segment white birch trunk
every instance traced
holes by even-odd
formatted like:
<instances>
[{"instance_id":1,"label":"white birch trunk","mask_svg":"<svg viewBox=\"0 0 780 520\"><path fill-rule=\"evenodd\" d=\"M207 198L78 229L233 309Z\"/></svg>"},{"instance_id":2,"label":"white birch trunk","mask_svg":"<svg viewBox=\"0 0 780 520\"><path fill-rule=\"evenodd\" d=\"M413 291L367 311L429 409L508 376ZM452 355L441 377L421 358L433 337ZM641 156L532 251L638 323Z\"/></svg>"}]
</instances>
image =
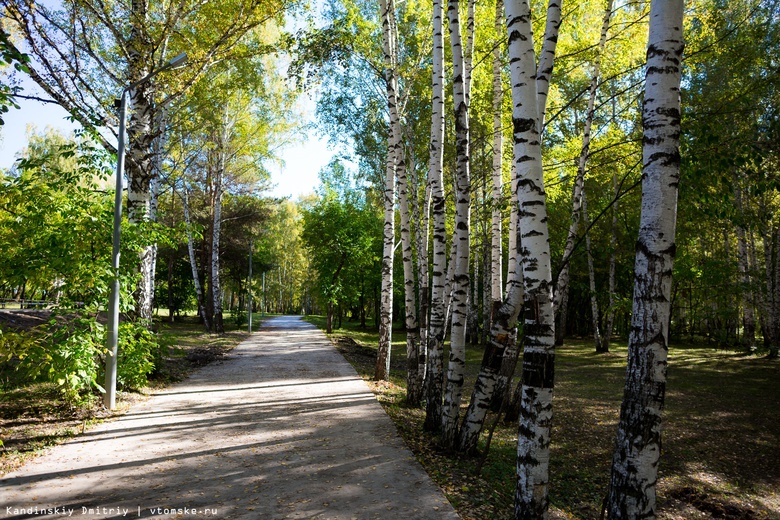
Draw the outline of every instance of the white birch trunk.
<instances>
[{"instance_id":1,"label":"white birch trunk","mask_svg":"<svg viewBox=\"0 0 780 520\"><path fill-rule=\"evenodd\" d=\"M518 240L522 241L521 253L525 293L524 298L524 323L525 345L523 357L521 410L518 444L517 471L518 476L515 499L515 518L546 518L548 506L547 489L549 477L549 447L551 426L554 365L554 316L552 302L552 287L546 205L541 158L541 103L533 82L536 71L530 4L525 0L505 0L509 44L510 72L513 102L513 125L514 159L518 175L517 203L519 207ZM550 37L546 36L544 50Z\"/></svg>"},{"instance_id":2,"label":"white birch trunk","mask_svg":"<svg viewBox=\"0 0 780 520\"><path fill-rule=\"evenodd\" d=\"M212 229L211 256L212 318L214 332L220 334L224 333L222 301L222 292L220 272L220 260L221 218L223 189L223 180L225 172L224 147L226 143L224 139L220 139L219 148L216 152L217 158L212 177L213 214Z\"/></svg>"},{"instance_id":3,"label":"white birch trunk","mask_svg":"<svg viewBox=\"0 0 780 520\"><path fill-rule=\"evenodd\" d=\"M400 215L400 230L404 279L405 311L405 323L407 342L407 398L411 395L413 400L418 400L421 393L418 362L420 349L415 286L415 270L413 260L413 251L411 225L411 218L409 202L410 192L403 150L399 147L396 152L396 169L398 184ZM401 135L400 121L396 118L392 131L396 135Z\"/></svg>"},{"instance_id":4,"label":"white birch trunk","mask_svg":"<svg viewBox=\"0 0 780 520\"><path fill-rule=\"evenodd\" d=\"M456 179L455 186L456 208L454 238L453 244L456 250L453 284L451 337L445 396L442 411L442 421L441 440L443 446L453 448L457 439L458 418L464 380L466 332L468 316L469 275L470 201L469 144L469 123L468 102L464 79L465 71L459 21L458 0L449 0L448 5L448 15L453 65L453 97L455 115L457 163Z\"/></svg>"},{"instance_id":5,"label":"white birch trunk","mask_svg":"<svg viewBox=\"0 0 780 520\"><path fill-rule=\"evenodd\" d=\"M417 383L415 387L417 391L416 395L407 389L407 399L416 404L422 401L424 394L424 383L426 379L428 335L429 291L429 260L428 256L429 228L431 195L430 184L426 184L422 206L422 212L416 193L420 182L415 182L415 193L413 211L413 219L417 224L415 228L415 233L417 252L417 271L419 283L419 303L418 316L419 340L417 364Z\"/></svg>"},{"instance_id":6,"label":"white birch trunk","mask_svg":"<svg viewBox=\"0 0 780 520\"><path fill-rule=\"evenodd\" d=\"M600 73L601 59L606 43L612 9L612 0L608 0L603 20L597 54L593 66L590 83L586 119L584 125L581 150L579 155L577 173L573 186L571 220L564 249L562 266L556 283L554 306L559 318L558 322L557 337L558 344L561 344L565 333L570 275L571 256L574 250L578 233L584 194L584 180L590 145L592 124L595 112L595 103Z\"/></svg>"},{"instance_id":7,"label":"white birch trunk","mask_svg":"<svg viewBox=\"0 0 780 520\"><path fill-rule=\"evenodd\" d=\"M514 0L510 16L509 0L505 2L510 48L510 71L512 75L514 143L513 180L513 206L524 203L520 193L529 193L521 184L539 176L535 188L542 195L541 204L545 207L541 163L541 136L550 77L552 73L561 17L559 0L549 0L546 29L538 67L534 70L536 62L533 46L511 47L511 43L534 41L530 21L530 6ZM523 301L528 294L523 272L525 259L521 262L515 247L523 241L522 218L537 215L532 211L514 208L509 220L515 229L510 229L509 269L506 300L493 325L481 368L459 438L460 448L468 453L474 451L487 409L497 386L504 394L516 361L516 320L521 307L517 302ZM518 133L518 123L525 124L533 114L534 134L524 127ZM547 237L546 208L539 214L544 214L544 233ZM549 268L549 243L545 260ZM528 252L523 243L523 257ZM531 201L529 205L539 205L537 201ZM518 64L522 60L530 60L528 63ZM530 253L535 255L542 250L535 250ZM521 26L525 33L516 32ZM532 163L538 159L538 165Z\"/></svg>"},{"instance_id":8,"label":"white birch trunk","mask_svg":"<svg viewBox=\"0 0 780 520\"><path fill-rule=\"evenodd\" d=\"M562 0L549 0L548 5L544 38L535 77L537 96L538 131L540 135L543 133L550 80L552 74L558 38L559 30L561 23L561 4Z\"/></svg>"},{"instance_id":9,"label":"white birch trunk","mask_svg":"<svg viewBox=\"0 0 780 520\"><path fill-rule=\"evenodd\" d=\"M191 268L198 306L198 311L208 332L212 331L211 322L206 311L204 295L198 272L196 258L194 250L194 245L191 220L189 208L189 188L184 184L183 189L182 198L188 244L188 254Z\"/></svg>"},{"instance_id":10,"label":"white birch trunk","mask_svg":"<svg viewBox=\"0 0 780 520\"><path fill-rule=\"evenodd\" d=\"M375 380L384 380L389 377L391 354L393 296L393 266L395 231L394 216L396 159L396 155L400 145L400 137L393 130L398 119L397 89L395 36L394 31L395 26L394 19L395 13L394 0L380 0L380 7L383 32L383 48L387 99L390 122L389 128L384 197L384 212L382 274L380 302L380 316L379 341L375 371Z\"/></svg>"},{"instance_id":11,"label":"white birch trunk","mask_svg":"<svg viewBox=\"0 0 780 520\"><path fill-rule=\"evenodd\" d=\"M607 514L610 519L653 518L656 512L656 487L661 446L661 413L663 409L666 381L670 306L680 160L679 150L681 61L683 52L683 0L651 0L647 57L645 93L643 107L643 152L642 197L639 235L636 248L633 306L625 389L621 409L607 505Z\"/></svg>"},{"instance_id":12,"label":"white birch trunk","mask_svg":"<svg viewBox=\"0 0 780 520\"><path fill-rule=\"evenodd\" d=\"M127 134L128 140L126 168L128 177L128 220L132 223L141 223L152 220L151 206L152 192L152 182L156 175L152 159L152 149L153 86L149 81L140 85L129 92L130 102L133 108L127 126ZM139 80L150 72L148 57L151 41L147 32L148 16L148 0L132 0L130 20L131 24L130 36L127 42L128 56L128 77L131 82ZM140 277L134 294L136 307L134 312L138 318L149 323L152 319L153 308L154 264L154 249L152 244L142 247L139 253L139 268Z\"/></svg>"},{"instance_id":13,"label":"white birch trunk","mask_svg":"<svg viewBox=\"0 0 780 520\"><path fill-rule=\"evenodd\" d=\"M442 0L433 0L432 61L432 115L428 181L430 187L433 218L433 255L431 305L431 314L428 338L428 354L426 388L426 416L424 427L427 431L438 431L441 425L443 382L443 347L445 330L444 326L446 310L445 303L445 287L447 266L446 247L446 207L443 182L444 93L444 61L443 16Z\"/></svg>"},{"instance_id":14,"label":"white birch trunk","mask_svg":"<svg viewBox=\"0 0 780 520\"><path fill-rule=\"evenodd\" d=\"M503 298L502 261L503 257L502 246L502 222L503 176L502 172L503 156L503 130L502 117L504 97L503 92L502 69L502 46L496 43L493 50L493 150L492 173L491 212L491 297L492 303L491 314L495 313L502 302ZM501 0L497 0L494 25L497 38L503 33L503 8Z\"/></svg>"}]
</instances>

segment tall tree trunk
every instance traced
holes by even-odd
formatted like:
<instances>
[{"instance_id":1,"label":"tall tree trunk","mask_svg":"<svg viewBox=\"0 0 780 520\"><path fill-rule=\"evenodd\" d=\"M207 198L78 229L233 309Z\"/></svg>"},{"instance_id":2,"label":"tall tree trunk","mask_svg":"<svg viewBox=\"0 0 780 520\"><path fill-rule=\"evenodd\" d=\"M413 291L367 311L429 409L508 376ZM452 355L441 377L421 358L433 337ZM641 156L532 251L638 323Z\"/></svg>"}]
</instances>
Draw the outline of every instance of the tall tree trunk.
<instances>
[{"instance_id":1,"label":"tall tree trunk","mask_svg":"<svg viewBox=\"0 0 780 520\"><path fill-rule=\"evenodd\" d=\"M383 49L387 98L390 120L385 178L384 201L383 250L381 275L382 275L380 314L379 342L374 376L375 380L384 380L389 377L391 356L392 335L393 289L393 264L395 235L394 210L396 185L395 180L398 155L401 145L401 135L395 132L395 128L400 125L399 120L397 93L396 58L395 7L394 0L380 0L380 6L383 31Z\"/></svg>"},{"instance_id":2,"label":"tall tree trunk","mask_svg":"<svg viewBox=\"0 0 780 520\"><path fill-rule=\"evenodd\" d=\"M524 274L524 264L534 271L541 267L541 275L549 274L549 249L546 218L546 207L541 166L541 137L550 75L553 67L560 19L560 3L556 0L550 0L541 57L537 69L530 23L530 5L522 0L506 0L505 5L510 48L510 76L512 81L514 154L512 187L513 201L510 219L510 249L506 301L493 324L480 371L459 438L460 449L469 452L474 451L487 409L497 385L501 394L506 394L516 361L517 338L515 325L523 300L530 297L536 309L533 319L535 323L546 318L538 306L545 297L530 295L529 289L546 291L551 289L549 278L531 278ZM523 247L523 262L520 262L518 246L526 236L533 237L529 248ZM546 254L540 246L542 241L546 243ZM554 324L550 323L549 332L554 334ZM532 342L531 349L538 348L537 344ZM542 206L535 212L533 206ZM541 470L546 474L546 464ZM538 217L540 222L532 223ZM531 80L536 77L535 85ZM521 473L518 465L519 480Z\"/></svg>"},{"instance_id":3,"label":"tall tree trunk","mask_svg":"<svg viewBox=\"0 0 780 520\"><path fill-rule=\"evenodd\" d=\"M740 223L736 227L738 259L738 268L740 280L740 295L742 310L743 334L743 342L748 349L753 350L755 347L755 315L754 313L749 261L748 256L748 246L744 227ZM739 179L735 177L735 200L736 206L740 219L744 217L742 195L742 191L738 184Z\"/></svg>"},{"instance_id":4,"label":"tall tree trunk","mask_svg":"<svg viewBox=\"0 0 780 520\"><path fill-rule=\"evenodd\" d=\"M152 194L152 185L156 175L154 166L152 148L153 140L152 123L154 106L153 101L154 88L152 83L146 82L139 85L128 93L133 108L127 126L127 134L130 145L127 150L128 200L128 218L131 223L141 223L153 220L151 204ZM149 73L153 65L148 58L152 46L150 36L147 31L148 23L148 0L131 0L130 35L127 43L128 55L128 79L132 82L138 81ZM136 307L135 314L141 320L151 323L153 308L154 268L154 246L150 244L142 247L139 253L139 267L140 277L134 295Z\"/></svg>"},{"instance_id":5,"label":"tall tree trunk","mask_svg":"<svg viewBox=\"0 0 780 520\"><path fill-rule=\"evenodd\" d=\"M650 20L643 113L643 152L642 197L639 235L636 248L633 308L624 396L621 408L607 506L609 519L655 518L657 473L660 454L661 417L665 395L672 273L675 248L676 207L679 177L680 95L681 63L683 51L683 0L651 0Z\"/></svg>"},{"instance_id":6,"label":"tall tree trunk","mask_svg":"<svg viewBox=\"0 0 780 520\"><path fill-rule=\"evenodd\" d=\"M547 56L546 44L543 47L539 75L534 67L535 59L530 5L527 0L507 0L505 4L509 42L510 72L513 102L513 124L514 160L518 174L517 202L519 207L518 240L522 239L521 255L523 268L524 298L524 351L523 356L521 414L518 439L517 472L518 476L515 499L515 518L546 518L548 506L547 489L549 477L549 447L551 428L554 367L554 317L546 204L541 157L541 130L546 96L539 96L532 80L536 74L538 86L541 77L552 71L552 61L548 70L541 67ZM551 36L545 34L545 44L549 43ZM550 20L551 1L548 11L548 25Z\"/></svg>"},{"instance_id":7,"label":"tall tree trunk","mask_svg":"<svg viewBox=\"0 0 780 520\"><path fill-rule=\"evenodd\" d=\"M590 145L592 124L595 112L595 103L600 73L601 57L605 48L612 11L612 0L608 0L603 19L597 54L593 66L590 84L586 118L583 131L582 145L578 162L578 168L573 187L571 219L563 256L563 261L556 285L554 305L556 312L559 316L556 338L557 344L562 344L566 330L571 260L577 237L581 215L584 193L584 180Z\"/></svg>"},{"instance_id":8,"label":"tall tree trunk","mask_svg":"<svg viewBox=\"0 0 780 520\"><path fill-rule=\"evenodd\" d=\"M446 310L445 303L445 286L447 266L446 247L446 205L443 183L444 94L444 53L442 0L433 0L432 59L432 114L428 182L430 186L433 221L433 251L431 313L428 336L428 356L426 386L426 415L424 427L427 431L438 431L441 425L443 382L443 349L445 330L444 326Z\"/></svg>"},{"instance_id":9,"label":"tall tree trunk","mask_svg":"<svg viewBox=\"0 0 780 520\"><path fill-rule=\"evenodd\" d=\"M605 352L603 349L603 339L600 331L599 310L596 288L595 277L595 271L591 246L590 232L586 230L586 250L589 279L589 287L593 333L595 348L596 352L601 353ZM587 198L585 190L583 188L582 197L582 212L584 224L587 228L589 225L589 219L587 203Z\"/></svg>"},{"instance_id":10,"label":"tall tree trunk","mask_svg":"<svg viewBox=\"0 0 780 520\"><path fill-rule=\"evenodd\" d=\"M464 62L459 20L458 0L448 0L448 15L453 66L453 97L455 116L456 146L457 164L455 181L455 227L453 245L456 249L453 283L452 324L450 340L450 350L442 417L441 442L444 447L454 448L457 438L459 412L464 379L466 332L468 316L468 299L470 286L469 271L470 245L470 191L469 150L469 100L465 80L468 70Z\"/></svg>"},{"instance_id":11,"label":"tall tree trunk","mask_svg":"<svg viewBox=\"0 0 780 520\"><path fill-rule=\"evenodd\" d=\"M610 246L608 292L608 305L605 318L605 330L602 339L602 343L601 352L608 352L614 327L615 309L615 283L616 267L617 245L617 225L619 185L617 175L613 173L613 184L614 202L612 208L612 216Z\"/></svg>"},{"instance_id":12,"label":"tall tree trunk","mask_svg":"<svg viewBox=\"0 0 780 520\"><path fill-rule=\"evenodd\" d=\"M211 257L211 261L210 265L211 271L212 320L214 327L214 332L220 334L224 333L224 328L222 306L222 292L220 274L220 257L219 253L220 247L221 228L222 194L223 189L222 182L224 173L223 168L224 164L219 160L213 173L213 194L214 202L212 228ZM216 152L221 155L221 151Z\"/></svg>"},{"instance_id":13,"label":"tall tree trunk","mask_svg":"<svg viewBox=\"0 0 780 520\"><path fill-rule=\"evenodd\" d=\"M493 135L492 178L491 207L491 267L490 271L491 281L490 289L492 304L491 314L496 312L503 302L502 257L502 238L503 174L503 125L502 118L504 98L503 91L502 71L503 67L502 56L501 36L503 32L503 5L501 0L496 0L494 26L497 40L493 48Z\"/></svg>"},{"instance_id":14,"label":"tall tree trunk","mask_svg":"<svg viewBox=\"0 0 780 520\"><path fill-rule=\"evenodd\" d=\"M207 331L212 331L211 322L208 316L206 309L204 296L198 273L197 264L195 254L191 220L189 208L189 188L185 185L182 191L182 198L188 244L188 254L195 288L199 314Z\"/></svg>"},{"instance_id":15,"label":"tall tree trunk","mask_svg":"<svg viewBox=\"0 0 780 520\"><path fill-rule=\"evenodd\" d=\"M407 399L411 402L417 404L421 402L424 396L424 383L426 379L428 336L429 288L428 262L429 222L431 196L430 195L430 184L426 183L421 215L419 201L416 195L414 199L414 220L416 224L417 268L419 284L419 329L420 333L417 366L417 383L415 387L417 394L413 394L407 388ZM415 182L415 192L419 186L419 182Z\"/></svg>"},{"instance_id":16,"label":"tall tree trunk","mask_svg":"<svg viewBox=\"0 0 780 520\"><path fill-rule=\"evenodd\" d=\"M405 313L405 323L407 343L407 399L411 394L411 402L420 402L422 390L421 386L422 382L419 376L419 363L420 337L417 316L415 281L415 272L409 198L416 195L409 187L403 151L400 147L397 151L397 171L400 213L400 228L404 279ZM401 135L400 121L396 118L393 132Z\"/></svg>"}]
</instances>

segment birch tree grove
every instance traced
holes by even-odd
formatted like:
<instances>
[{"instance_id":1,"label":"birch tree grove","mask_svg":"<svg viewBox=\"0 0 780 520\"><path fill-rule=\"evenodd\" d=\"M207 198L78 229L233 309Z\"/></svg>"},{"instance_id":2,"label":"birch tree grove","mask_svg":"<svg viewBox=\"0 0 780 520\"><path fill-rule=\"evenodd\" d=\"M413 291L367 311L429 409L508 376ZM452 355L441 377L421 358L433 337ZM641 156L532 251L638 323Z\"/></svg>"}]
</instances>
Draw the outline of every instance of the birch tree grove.
<instances>
[{"instance_id":1,"label":"birch tree grove","mask_svg":"<svg viewBox=\"0 0 780 520\"><path fill-rule=\"evenodd\" d=\"M680 91L683 48L683 0L652 0L651 4L644 101L642 118L644 131L643 151L642 204L634 273L633 309L625 389L619 424L607 505L609 519L651 518L656 516L656 486L661 444L661 414L664 404L666 380L672 269L676 249L675 242L678 185L680 177Z\"/></svg>"}]
</instances>

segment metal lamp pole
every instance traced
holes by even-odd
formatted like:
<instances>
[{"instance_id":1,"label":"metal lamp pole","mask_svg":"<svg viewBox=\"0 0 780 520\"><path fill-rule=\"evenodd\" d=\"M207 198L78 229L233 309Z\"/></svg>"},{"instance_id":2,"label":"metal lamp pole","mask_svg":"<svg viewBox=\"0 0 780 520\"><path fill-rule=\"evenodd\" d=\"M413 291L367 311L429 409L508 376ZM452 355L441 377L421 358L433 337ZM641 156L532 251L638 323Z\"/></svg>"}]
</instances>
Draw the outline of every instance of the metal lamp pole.
<instances>
[{"instance_id":1,"label":"metal lamp pole","mask_svg":"<svg viewBox=\"0 0 780 520\"><path fill-rule=\"evenodd\" d=\"M253 242L250 238L249 256L248 287L248 331L251 335L252 331L252 256Z\"/></svg>"},{"instance_id":2,"label":"metal lamp pole","mask_svg":"<svg viewBox=\"0 0 780 520\"><path fill-rule=\"evenodd\" d=\"M151 72L141 79L123 89L119 101L119 124L114 208L112 260L112 266L114 277L111 286L110 298L108 308L108 325L106 366L104 404L107 409L112 410L116 404L116 389L119 315L119 299L120 287L119 278L120 256L120 244L125 145L127 101L128 92L147 81L157 74L164 71L179 68L185 65L187 60L187 53L180 53L160 68Z\"/></svg>"}]
</instances>

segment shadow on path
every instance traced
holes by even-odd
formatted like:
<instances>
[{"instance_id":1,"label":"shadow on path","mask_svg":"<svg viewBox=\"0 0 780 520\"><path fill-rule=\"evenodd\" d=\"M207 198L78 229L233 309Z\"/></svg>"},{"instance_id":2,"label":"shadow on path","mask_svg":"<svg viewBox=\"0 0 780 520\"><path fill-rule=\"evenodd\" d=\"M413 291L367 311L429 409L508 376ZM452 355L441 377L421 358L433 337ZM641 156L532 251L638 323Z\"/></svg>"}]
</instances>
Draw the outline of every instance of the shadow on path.
<instances>
[{"instance_id":1,"label":"shadow on path","mask_svg":"<svg viewBox=\"0 0 780 520\"><path fill-rule=\"evenodd\" d=\"M278 317L265 322L263 329L235 348L223 363L210 365L183 382L158 393L123 416L57 447L0 480L0 518L223 518L227 519L352 518L457 519L456 513L398 437L396 430L365 384L319 330L296 317Z\"/></svg>"}]
</instances>

